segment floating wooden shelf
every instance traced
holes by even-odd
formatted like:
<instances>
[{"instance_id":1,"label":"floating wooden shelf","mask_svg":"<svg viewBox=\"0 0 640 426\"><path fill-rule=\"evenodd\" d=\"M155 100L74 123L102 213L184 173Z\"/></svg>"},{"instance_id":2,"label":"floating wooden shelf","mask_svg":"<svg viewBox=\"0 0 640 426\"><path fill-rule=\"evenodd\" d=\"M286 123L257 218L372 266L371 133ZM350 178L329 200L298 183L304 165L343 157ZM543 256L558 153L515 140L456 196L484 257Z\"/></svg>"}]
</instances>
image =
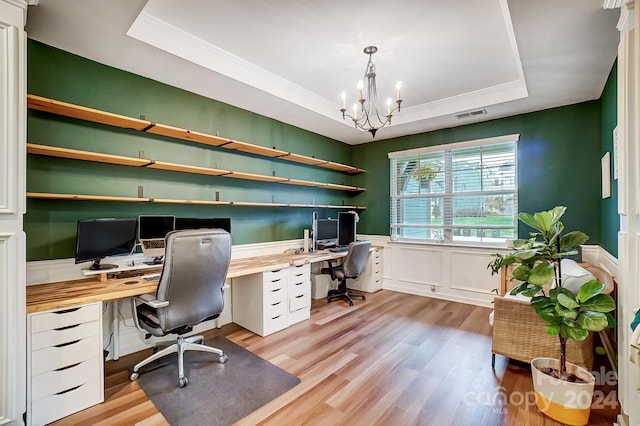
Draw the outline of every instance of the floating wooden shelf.
<instances>
[{"instance_id":1,"label":"floating wooden shelf","mask_svg":"<svg viewBox=\"0 0 640 426\"><path fill-rule=\"evenodd\" d=\"M254 202L225 201L201 200L163 199L165 198L139 197L107 196L101 195L73 194L49 193L27 192L26 197L32 199L59 200L82 201L99 201L122 202L136 202L153 203L176 204L209 205L249 206L266 207L283 207L316 208L347 209L354 210L366 210L365 206L336 205L300 204L278 203Z\"/></svg>"},{"instance_id":2,"label":"floating wooden shelf","mask_svg":"<svg viewBox=\"0 0 640 426\"><path fill-rule=\"evenodd\" d=\"M352 166L319 159L276 149L234 140L190 130L153 122L146 120L138 119L50 99L31 94L27 94L27 101L28 108L79 119L124 128L131 129L188 141L274 158L325 168L349 174L358 174L366 170Z\"/></svg>"},{"instance_id":3,"label":"floating wooden shelf","mask_svg":"<svg viewBox=\"0 0 640 426\"><path fill-rule=\"evenodd\" d=\"M159 135L196 142L213 146L222 146L230 141L227 139L198 132L157 123L154 124L150 123L150 127L146 129L146 132Z\"/></svg>"},{"instance_id":4,"label":"floating wooden shelf","mask_svg":"<svg viewBox=\"0 0 640 426\"><path fill-rule=\"evenodd\" d=\"M308 181L275 176L264 175L197 166L188 165L122 156L79 150L27 143L27 152L32 154L89 161L106 163L129 166L142 167L172 171L196 174L219 176L266 182L282 183L294 185L317 187L326 189L355 192L364 191L364 188L345 185Z\"/></svg>"}]
</instances>

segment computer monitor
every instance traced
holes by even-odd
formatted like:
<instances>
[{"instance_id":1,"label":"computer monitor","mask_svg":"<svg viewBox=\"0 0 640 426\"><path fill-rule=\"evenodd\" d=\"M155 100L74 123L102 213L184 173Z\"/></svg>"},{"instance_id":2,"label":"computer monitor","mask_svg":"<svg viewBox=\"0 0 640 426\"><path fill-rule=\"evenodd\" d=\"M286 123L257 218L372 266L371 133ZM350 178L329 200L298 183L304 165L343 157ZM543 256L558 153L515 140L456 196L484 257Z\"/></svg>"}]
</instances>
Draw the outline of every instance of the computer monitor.
<instances>
[{"instance_id":1,"label":"computer monitor","mask_svg":"<svg viewBox=\"0 0 640 426\"><path fill-rule=\"evenodd\" d=\"M337 240L338 236L338 219L318 219L316 225L316 239L318 242L325 241L333 241Z\"/></svg>"},{"instance_id":2,"label":"computer monitor","mask_svg":"<svg viewBox=\"0 0 640 426\"><path fill-rule=\"evenodd\" d=\"M231 218L183 218L177 217L175 220L175 229L178 230L195 229L208 228L212 229L219 228L231 233Z\"/></svg>"},{"instance_id":3,"label":"computer monitor","mask_svg":"<svg viewBox=\"0 0 640 426\"><path fill-rule=\"evenodd\" d=\"M138 218L138 237L144 256L155 260L144 263L148 264L160 264L165 254L165 240L166 234L174 230L175 216L171 215L140 215Z\"/></svg>"},{"instance_id":4,"label":"computer monitor","mask_svg":"<svg viewBox=\"0 0 640 426\"><path fill-rule=\"evenodd\" d=\"M352 242L356 241L356 215L352 213L344 212L338 212L338 246L345 246Z\"/></svg>"},{"instance_id":5,"label":"computer monitor","mask_svg":"<svg viewBox=\"0 0 640 426\"><path fill-rule=\"evenodd\" d=\"M101 264L100 261L106 257L121 256L132 254L136 243L137 219L133 218L122 219L106 218L101 219L79 220L77 224L76 240L75 261L76 264L90 261L94 262L89 269L94 270L105 270L117 268L117 265L107 264Z\"/></svg>"},{"instance_id":6,"label":"computer monitor","mask_svg":"<svg viewBox=\"0 0 640 426\"><path fill-rule=\"evenodd\" d=\"M167 233L174 230L175 224L175 216L171 215L140 215L138 218L138 230L139 240L152 239L164 239Z\"/></svg>"}]
</instances>

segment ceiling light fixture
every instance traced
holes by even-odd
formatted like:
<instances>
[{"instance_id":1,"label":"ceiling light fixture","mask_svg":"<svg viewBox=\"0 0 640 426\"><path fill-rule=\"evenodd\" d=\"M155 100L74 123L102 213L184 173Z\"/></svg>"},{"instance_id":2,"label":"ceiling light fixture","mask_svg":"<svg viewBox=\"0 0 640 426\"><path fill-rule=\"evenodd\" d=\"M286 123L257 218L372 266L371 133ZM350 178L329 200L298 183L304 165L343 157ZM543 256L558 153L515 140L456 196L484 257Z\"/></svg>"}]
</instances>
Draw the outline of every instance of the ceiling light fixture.
<instances>
[{"instance_id":1,"label":"ceiling light fixture","mask_svg":"<svg viewBox=\"0 0 640 426\"><path fill-rule=\"evenodd\" d=\"M375 64L373 64L372 55L378 51L377 46L366 46L363 51L370 56L364 74L363 80L358 81L359 101L353 105L353 115L346 114L346 94L343 90L341 97L342 99L341 110L344 120L347 116L352 119L355 127L370 132L374 138L376 131L388 124L390 125L392 114L396 111L400 112L401 102L400 94L401 82L396 83L396 106L392 108L392 99L388 98L386 104L386 115L384 109L380 108L377 97ZM363 81L366 81L367 98L365 98L363 93L364 85ZM358 109L361 113L359 117Z\"/></svg>"}]
</instances>

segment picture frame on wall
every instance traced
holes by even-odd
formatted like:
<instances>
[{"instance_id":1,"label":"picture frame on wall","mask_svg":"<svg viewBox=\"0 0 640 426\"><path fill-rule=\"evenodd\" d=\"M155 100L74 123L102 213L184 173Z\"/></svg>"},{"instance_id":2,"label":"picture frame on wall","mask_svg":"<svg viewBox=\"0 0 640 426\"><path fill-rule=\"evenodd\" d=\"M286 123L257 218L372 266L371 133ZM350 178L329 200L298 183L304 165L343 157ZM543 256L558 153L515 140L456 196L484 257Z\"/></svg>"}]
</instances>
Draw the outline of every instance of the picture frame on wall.
<instances>
[{"instance_id":1,"label":"picture frame on wall","mask_svg":"<svg viewBox=\"0 0 640 426\"><path fill-rule=\"evenodd\" d=\"M601 160L602 180L602 199L610 198L611 194L611 170L610 151L604 154Z\"/></svg>"}]
</instances>

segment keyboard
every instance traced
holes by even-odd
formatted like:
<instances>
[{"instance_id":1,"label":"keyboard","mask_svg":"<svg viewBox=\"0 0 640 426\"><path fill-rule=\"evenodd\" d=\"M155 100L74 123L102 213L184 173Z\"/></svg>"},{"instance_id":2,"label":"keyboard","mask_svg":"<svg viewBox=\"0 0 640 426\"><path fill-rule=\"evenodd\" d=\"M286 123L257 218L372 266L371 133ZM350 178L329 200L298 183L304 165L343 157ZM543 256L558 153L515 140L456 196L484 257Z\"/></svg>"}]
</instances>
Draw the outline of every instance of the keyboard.
<instances>
[{"instance_id":1,"label":"keyboard","mask_svg":"<svg viewBox=\"0 0 640 426\"><path fill-rule=\"evenodd\" d=\"M336 246L328 249L331 252L344 252L348 251L348 246Z\"/></svg>"},{"instance_id":2,"label":"keyboard","mask_svg":"<svg viewBox=\"0 0 640 426\"><path fill-rule=\"evenodd\" d=\"M160 274L156 274L152 275L146 275L142 277L143 280L148 281L157 281L159 280Z\"/></svg>"},{"instance_id":3,"label":"keyboard","mask_svg":"<svg viewBox=\"0 0 640 426\"><path fill-rule=\"evenodd\" d=\"M164 248L165 246L165 240L163 239L154 239L152 240L146 240L142 241L142 244L145 249Z\"/></svg>"}]
</instances>

